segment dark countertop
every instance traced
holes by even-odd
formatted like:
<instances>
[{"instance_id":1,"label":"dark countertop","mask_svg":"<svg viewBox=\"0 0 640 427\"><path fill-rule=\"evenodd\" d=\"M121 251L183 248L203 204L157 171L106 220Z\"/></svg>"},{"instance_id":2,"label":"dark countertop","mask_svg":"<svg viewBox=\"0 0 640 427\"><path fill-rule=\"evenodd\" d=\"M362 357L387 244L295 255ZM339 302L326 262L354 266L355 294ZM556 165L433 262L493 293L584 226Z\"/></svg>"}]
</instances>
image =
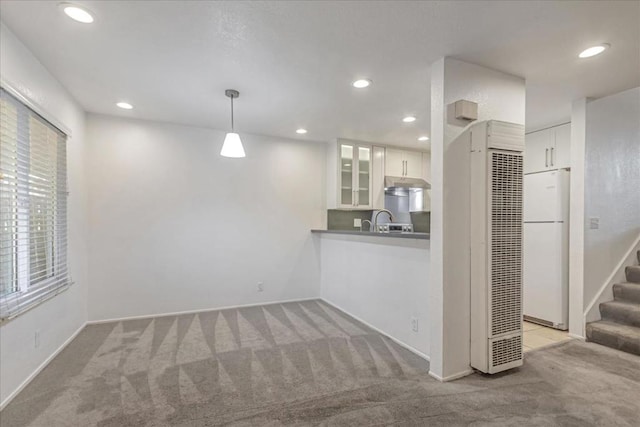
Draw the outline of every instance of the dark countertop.
<instances>
[{"instance_id":1,"label":"dark countertop","mask_svg":"<svg viewBox=\"0 0 640 427\"><path fill-rule=\"evenodd\" d=\"M412 232L414 233L380 233L367 231L347 230L324 230L314 229L310 232L321 234L340 234L345 235L366 236L370 236L386 238L396 238L413 239L430 240L430 234L428 233Z\"/></svg>"}]
</instances>

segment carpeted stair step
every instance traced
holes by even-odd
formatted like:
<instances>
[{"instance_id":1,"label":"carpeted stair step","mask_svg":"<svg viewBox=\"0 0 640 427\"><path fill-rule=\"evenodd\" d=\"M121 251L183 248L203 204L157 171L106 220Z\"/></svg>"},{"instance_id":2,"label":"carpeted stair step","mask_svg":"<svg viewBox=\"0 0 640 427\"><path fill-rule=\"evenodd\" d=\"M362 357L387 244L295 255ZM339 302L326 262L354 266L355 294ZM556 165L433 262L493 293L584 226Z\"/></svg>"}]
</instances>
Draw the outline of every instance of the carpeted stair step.
<instances>
[{"instance_id":1,"label":"carpeted stair step","mask_svg":"<svg viewBox=\"0 0 640 427\"><path fill-rule=\"evenodd\" d=\"M613 285L613 291L614 299L620 301L625 301L640 304L640 284L634 283L621 283Z\"/></svg>"},{"instance_id":2,"label":"carpeted stair step","mask_svg":"<svg viewBox=\"0 0 640 427\"><path fill-rule=\"evenodd\" d=\"M640 304L636 304L631 302L621 301L608 301L610 302L601 303L599 307L601 315L603 320L615 321L615 322L633 326L640 327Z\"/></svg>"},{"instance_id":3,"label":"carpeted stair step","mask_svg":"<svg viewBox=\"0 0 640 427\"><path fill-rule=\"evenodd\" d=\"M627 266L625 269L626 276L627 282L640 283L640 266Z\"/></svg>"},{"instance_id":4,"label":"carpeted stair step","mask_svg":"<svg viewBox=\"0 0 640 427\"><path fill-rule=\"evenodd\" d=\"M586 324L586 332L587 340L593 342L633 354L640 355L640 328L604 320L595 322Z\"/></svg>"}]
</instances>

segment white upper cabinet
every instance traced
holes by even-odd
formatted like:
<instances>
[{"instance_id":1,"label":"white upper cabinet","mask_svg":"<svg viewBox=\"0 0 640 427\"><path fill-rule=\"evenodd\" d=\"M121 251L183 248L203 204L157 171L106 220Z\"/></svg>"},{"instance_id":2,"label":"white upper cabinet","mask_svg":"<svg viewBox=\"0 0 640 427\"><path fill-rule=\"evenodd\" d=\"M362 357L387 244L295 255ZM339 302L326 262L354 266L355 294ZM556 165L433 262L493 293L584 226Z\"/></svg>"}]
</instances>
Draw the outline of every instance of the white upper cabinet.
<instances>
[{"instance_id":1,"label":"white upper cabinet","mask_svg":"<svg viewBox=\"0 0 640 427\"><path fill-rule=\"evenodd\" d=\"M338 163L339 171L338 185L339 190L338 195L339 200L338 204L340 208L371 208L372 204L372 147L367 145L354 144L350 143L340 143L339 150L339 159Z\"/></svg>"},{"instance_id":2,"label":"white upper cabinet","mask_svg":"<svg viewBox=\"0 0 640 427\"><path fill-rule=\"evenodd\" d=\"M389 176L419 178L427 179L428 171L429 153L377 146L339 138L336 143L331 145L327 151L327 209L358 209L367 210L384 208L385 193L384 188L384 181L385 175Z\"/></svg>"},{"instance_id":3,"label":"white upper cabinet","mask_svg":"<svg viewBox=\"0 0 640 427\"><path fill-rule=\"evenodd\" d=\"M423 174L422 167L422 152L408 151L388 148L386 149L385 170L385 175L389 176L421 178Z\"/></svg>"},{"instance_id":4,"label":"white upper cabinet","mask_svg":"<svg viewBox=\"0 0 640 427\"><path fill-rule=\"evenodd\" d=\"M404 176L404 151L400 150L387 148L386 150L385 165L385 175L392 176Z\"/></svg>"},{"instance_id":5,"label":"white upper cabinet","mask_svg":"<svg viewBox=\"0 0 640 427\"><path fill-rule=\"evenodd\" d=\"M551 161L554 169L563 168L570 168L570 156L571 134L571 125L568 123L555 128L555 145Z\"/></svg>"},{"instance_id":6,"label":"white upper cabinet","mask_svg":"<svg viewBox=\"0 0 640 427\"><path fill-rule=\"evenodd\" d=\"M524 173L528 173L544 171L570 167L570 124L566 124L527 134L525 140Z\"/></svg>"},{"instance_id":7,"label":"white upper cabinet","mask_svg":"<svg viewBox=\"0 0 640 427\"><path fill-rule=\"evenodd\" d=\"M405 151L405 176L415 178L423 178L422 163L422 153L413 151Z\"/></svg>"},{"instance_id":8,"label":"white upper cabinet","mask_svg":"<svg viewBox=\"0 0 640 427\"><path fill-rule=\"evenodd\" d=\"M541 131L530 133L525 136L524 172L527 173L541 171L550 169L549 156L550 149L554 143L554 132L550 129L546 129Z\"/></svg>"}]
</instances>

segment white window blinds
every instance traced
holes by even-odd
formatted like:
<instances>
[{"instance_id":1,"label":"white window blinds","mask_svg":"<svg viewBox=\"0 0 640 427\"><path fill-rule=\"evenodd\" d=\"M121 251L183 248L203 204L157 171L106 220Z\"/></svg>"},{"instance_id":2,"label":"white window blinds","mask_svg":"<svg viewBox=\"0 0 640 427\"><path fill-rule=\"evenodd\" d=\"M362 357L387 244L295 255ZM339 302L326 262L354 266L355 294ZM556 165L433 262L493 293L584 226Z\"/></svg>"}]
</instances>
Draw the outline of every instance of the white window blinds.
<instances>
[{"instance_id":1,"label":"white window blinds","mask_svg":"<svg viewBox=\"0 0 640 427\"><path fill-rule=\"evenodd\" d=\"M0 320L10 319L64 290L70 283L67 265L67 209L66 164L66 135L5 90L0 88Z\"/></svg>"}]
</instances>

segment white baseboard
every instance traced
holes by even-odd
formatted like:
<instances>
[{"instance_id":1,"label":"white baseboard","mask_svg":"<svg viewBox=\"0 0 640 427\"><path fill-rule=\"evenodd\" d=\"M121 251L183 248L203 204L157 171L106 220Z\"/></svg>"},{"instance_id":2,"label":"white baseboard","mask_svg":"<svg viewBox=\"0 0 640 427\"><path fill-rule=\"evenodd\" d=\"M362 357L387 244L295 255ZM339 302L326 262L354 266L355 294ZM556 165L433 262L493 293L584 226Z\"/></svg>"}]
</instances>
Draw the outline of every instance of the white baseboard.
<instances>
[{"instance_id":1,"label":"white baseboard","mask_svg":"<svg viewBox=\"0 0 640 427\"><path fill-rule=\"evenodd\" d=\"M4 409L37 375L73 340L83 329L87 324L86 322L78 329L60 346L39 366L8 396L5 400L0 403L0 411Z\"/></svg>"},{"instance_id":2,"label":"white baseboard","mask_svg":"<svg viewBox=\"0 0 640 427\"><path fill-rule=\"evenodd\" d=\"M269 305L316 300L321 299L318 297L309 297L311 298L306 298L287 300L264 302L240 305L208 308L174 312L140 315L141 316L130 316L126 317L97 320L91 320L87 322L87 325L91 325L123 321L131 320L144 319L159 317L164 317L188 314L194 314L211 311L215 311L233 309L246 308L258 306Z\"/></svg>"},{"instance_id":3,"label":"white baseboard","mask_svg":"<svg viewBox=\"0 0 640 427\"><path fill-rule=\"evenodd\" d=\"M568 335L569 337L583 341L586 341L586 338L583 336L571 333L568 333Z\"/></svg>"},{"instance_id":4,"label":"white baseboard","mask_svg":"<svg viewBox=\"0 0 640 427\"><path fill-rule=\"evenodd\" d=\"M216 308L185 311L180 312L166 313L137 316L126 317L114 319L96 320L86 322L77 330L57 349L35 370L21 383L19 387L14 390L5 400L0 403L0 411L6 407L51 361L88 325L99 324L127 320L141 319L157 317L162 317L175 315L196 313L210 311L249 307L267 305L278 304L292 302L299 302L320 299L316 297L310 298L268 302L242 305L230 306Z\"/></svg>"},{"instance_id":5,"label":"white baseboard","mask_svg":"<svg viewBox=\"0 0 640 427\"><path fill-rule=\"evenodd\" d=\"M363 320L351 314L339 307L323 298L316 297L299 299L267 302L214 308L193 310L177 312L153 314L100 320L87 321L77 330L57 349L26 379L22 382L20 386L9 395L4 401L0 403L0 410L4 409L53 359L88 325L107 323L120 321L161 317L221 310L243 308L258 306L278 304L293 302L299 302L315 300L321 300L331 306L364 324L382 335L387 337L399 345L429 362L430 357L423 353L403 342L393 337ZM456 378L450 377L440 381L449 381Z\"/></svg>"},{"instance_id":6,"label":"white baseboard","mask_svg":"<svg viewBox=\"0 0 640 427\"><path fill-rule=\"evenodd\" d=\"M430 357L409 345L403 342L383 331L364 320L352 314L333 303L323 298L317 298L329 305L340 311L364 324L370 328L390 339L399 345L415 354L416 355L430 362Z\"/></svg>"},{"instance_id":7,"label":"white baseboard","mask_svg":"<svg viewBox=\"0 0 640 427\"><path fill-rule=\"evenodd\" d=\"M462 371L445 377L442 377L438 375L432 371L429 371L429 375L441 382L446 382L455 380L469 375L475 372L471 369L467 369L469 370Z\"/></svg>"}]
</instances>

